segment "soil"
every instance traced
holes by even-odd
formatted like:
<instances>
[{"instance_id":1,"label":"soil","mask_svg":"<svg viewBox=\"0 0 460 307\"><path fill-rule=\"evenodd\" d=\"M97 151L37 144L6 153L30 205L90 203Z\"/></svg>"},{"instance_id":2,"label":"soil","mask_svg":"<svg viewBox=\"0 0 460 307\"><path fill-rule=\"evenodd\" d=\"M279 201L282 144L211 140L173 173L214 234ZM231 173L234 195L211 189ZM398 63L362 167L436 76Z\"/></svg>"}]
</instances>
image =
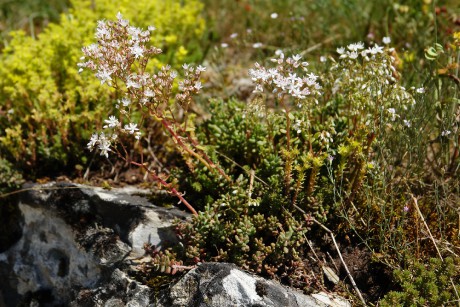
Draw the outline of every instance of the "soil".
<instances>
[{"instance_id":1,"label":"soil","mask_svg":"<svg viewBox=\"0 0 460 307\"><path fill-rule=\"evenodd\" d=\"M337 239L337 243L344 262L341 260L333 242L329 236L324 236L318 245L313 244L314 252L310 251L308 255L310 266L317 276L321 276L324 281L323 285L327 287L326 291L338 293L347 297L351 296L356 298L355 302L359 302L358 297L353 287L346 269L344 263L348 269L365 301L369 303L375 303L396 286L393 282L393 269L387 265L383 263L367 249L360 246L356 243L351 242L344 239ZM337 284L331 281L326 275L321 267L327 267L333 271L341 281Z\"/></svg>"},{"instance_id":2,"label":"soil","mask_svg":"<svg viewBox=\"0 0 460 307\"><path fill-rule=\"evenodd\" d=\"M347 247L342 252L343 259L355 281L365 300L369 302L375 302L379 300L395 286L392 282L392 269L382 263L375 260L369 251L356 247ZM348 276L344 267L338 257L334 261L340 268L340 277L344 280L348 280Z\"/></svg>"}]
</instances>

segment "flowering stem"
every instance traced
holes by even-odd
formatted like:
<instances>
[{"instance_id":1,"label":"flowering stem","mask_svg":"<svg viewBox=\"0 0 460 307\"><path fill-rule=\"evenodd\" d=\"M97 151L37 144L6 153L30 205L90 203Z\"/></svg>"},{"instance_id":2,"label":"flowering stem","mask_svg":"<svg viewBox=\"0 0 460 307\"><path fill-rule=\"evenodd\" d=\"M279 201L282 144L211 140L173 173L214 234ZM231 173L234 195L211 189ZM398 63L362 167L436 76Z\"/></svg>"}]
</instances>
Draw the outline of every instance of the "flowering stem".
<instances>
[{"instance_id":1,"label":"flowering stem","mask_svg":"<svg viewBox=\"0 0 460 307\"><path fill-rule=\"evenodd\" d=\"M193 215L198 215L197 211L184 199L183 195L179 192L173 187L172 187L170 183L168 183L160 177L153 171L148 169L145 164L137 163L139 162L130 161L130 163L136 166L140 167L149 173L155 181L159 182L159 183L167 188L174 195L179 198L180 202L184 203L185 206L190 210Z\"/></svg>"},{"instance_id":2,"label":"flowering stem","mask_svg":"<svg viewBox=\"0 0 460 307\"><path fill-rule=\"evenodd\" d=\"M197 148L202 154L204 159L208 162L211 167L216 169L219 173L221 175L229 182L232 182L232 180L219 166L215 164L203 150ZM197 141L193 137L189 136L188 137L188 138L193 145L195 147L199 145Z\"/></svg>"},{"instance_id":3,"label":"flowering stem","mask_svg":"<svg viewBox=\"0 0 460 307\"><path fill-rule=\"evenodd\" d=\"M284 177L285 181L285 186L286 192L288 195L290 188L291 175L292 167L292 159L290 149L290 123L289 110L285 104L284 101L284 97L286 96L283 96L280 101L281 106L282 106L285 111L286 117L286 146L288 154L287 153L287 158L285 162L285 167L284 169L285 173Z\"/></svg>"},{"instance_id":4,"label":"flowering stem","mask_svg":"<svg viewBox=\"0 0 460 307\"><path fill-rule=\"evenodd\" d=\"M217 170L219 174L223 176L227 181L232 182L231 178L219 167L211 161L209 157L201 150L201 155L194 151L182 141L179 135L171 128L171 123L162 117L161 123L174 139L178 145L188 153L199 160L202 163L209 169L213 171ZM189 137L188 137L194 146L198 145L197 141Z\"/></svg>"},{"instance_id":5,"label":"flowering stem","mask_svg":"<svg viewBox=\"0 0 460 307\"><path fill-rule=\"evenodd\" d=\"M286 131L287 147L288 152L290 149L290 129L291 123L289 115L289 110L287 106L285 105L284 100L284 95L282 99L281 97L280 103L284 110L285 110L286 120Z\"/></svg>"}]
</instances>

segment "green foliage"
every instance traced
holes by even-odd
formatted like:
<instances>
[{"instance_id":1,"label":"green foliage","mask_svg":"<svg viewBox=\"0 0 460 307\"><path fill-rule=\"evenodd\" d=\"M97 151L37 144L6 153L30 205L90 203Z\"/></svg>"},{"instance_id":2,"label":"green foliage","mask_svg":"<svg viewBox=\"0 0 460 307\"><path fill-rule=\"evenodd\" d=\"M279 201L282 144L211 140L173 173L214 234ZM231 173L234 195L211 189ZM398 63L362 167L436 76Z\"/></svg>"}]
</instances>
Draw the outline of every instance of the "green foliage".
<instances>
[{"instance_id":1,"label":"green foliage","mask_svg":"<svg viewBox=\"0 0 460 307\"><path fill-rule=\"evenodd\" d=\"M453 287L455 286L459 292L460 288L460 271L457 263L452 258L448 257L442 261L436 257L431 259L429 265L425 265L417 261L406 270L396 270L394 273L396 279L402 288L401 291L392 291L388 293L380 303L381 306L455 306L457 298Z\"/></svg>"},{"instance_id":2,"label":"green foliage","mask_svg":"<svg viewBox=\"0 0 460 307\"><path fill-rule=\"evenodd\" d=\"M39 32L48 22L57 22L61 13L69 8L69 0L27 0L21 1L7 0L0 3L0 37L2 38L3 44L7 43L7 35L9 31L20 29L27 30L32 36Z\"/></svg>"},{"instance_id":3,"label":"green foliage","mask_svg":"<svg viewBox=\"0 0 460 307\"><path fill-rule=\"evenodd\" d=\"M431 60L427 61L424 54L420 54L420 74L424 79L423 87L418 88L417 84L412 80L407 88L416 102L399 109L395 107L398 117L393 121L387 122L376 137L373 160L374 168L363 181L362 190L363 206L358 206L355 213L348 212L344 214L354 229L359 231L369 245L381 252L391 254L398 262L402 260L406 251L410 250L420 256L433 256L434 249L432 245L420 243L420 214L415 210L411 194L418 196L418 204L435 238L441 238L454 245L458 245L458 215L456 211L459 185L458 175L459 167L458 127L460 110L458 100L458 87L459 83L455 77L458 73L458 50L454 34L452 38L446 38L450 48L441 49L431 44L427 46ZM409 82L401 72L400 83ZM431 45L438 53L435 57L431 49ZM422 244L424 251L419 251Z\"/></svg>"},{"instance_id":4,"label":"green foliage","mask_svg":"<svg viewBox=\"0 0 460 307\"><path fill-rule=\"evenodd\" d=\"M218 2L210 0L205 0L207 18L211 20L209 29L215 37L229 44L244 48L245 52L264 57L269 56L275 48L295 50L303 50L318 44L340 43L360 40L367 35L366 30L371 30L376 37L380 38L386 35L384 18L389 6L393 1L385 1L371 2L363 0L345 1L326 0L322 1L298 1L294 0L278 1L266 1L262 0L242 1L223 0ZM257 42L261 42L264 47L252 49L252 45ZM313 47L311 51L317 54L326 50ZM238 37L234 40L229 36L233 33L237 33ZM238 18L238 24L232 21ZM283 29L280 32L274 29Z\"/></svg>"},{"instance_id":5,"label":"green foliage","mask_svg":"<svg viewBox=\"0 0 460 307\"><path fill-rule=\"evenodd\" d=\"M213 116L197 127L197 136L202 143L207 144L206 149L212 158L220 158L221 164L234 179L233 185L221 184L204 168L196 166L178 174L182 189L187 191L187 199L202 211L188 223L178 223L178 232L184 244L186 259L197 261L230 261L252 271L279 278L286 278L301 285L302 281L314 282L308 275L308 270L302 261L308 251L307 233L310 228L308 220L311 215L321 221L336 220L336 202L357 187L367 170L362 143L367 144L367 139L351 138L337 132L337 142L329 143L326 150L325 127L331 128L331 121L315 121L306 133L307 127L291 126L291 149L286 151L286 117L274 109L266 108L259 98L248 105L233 99L228 101L216 100L211 101L209 111ZM329 105L325 107L317 106L317 115L332 112L333 108ZM304 109L291 112L293 119L304 117ZM335 191L330 176L343 186L342 191ZM287 188L285 176L288 163L290 175ZM333 160L327 153L337 153Z\"/></svg>"},{"instance_id":6,"label":"green foliage","mask_svg":"<svg viewBox=\"0 0 460 307\"><path fill-rule=\"evenodd\" d=\"M24 182L23 178L20 172L17 171L11 163L4 159L0 159L0 194L9 192L15 190L19 189Z\"/></svg>"},{"instance_id":7,"label":"green foliage","mask_svg":"<svg viewBox=\"0 0 460 307\"><path fill-rule=\"evenodd\" d=\"M51 24L35 39L20 31L11 33L12 40L1 55L0 78L0 109L8 115L1 118L0 149L4 157L14 162L24 170L37 167L50 171L77 164L84 164L87 159L85 146L90 136L90 130L84 127L102 127L104 115L110 112L116 97L110 89L99 86L99 82L94 78L78 74L77 64L82 54L80 48L93 42L93 35L97 20L114 17L118 11L122 11L124 15L142 26L152 24L158 27L153 39L160 46L168 46L164 57L159 60L174 64L177 60L181 61L185 58L196 59L198 50L188 50L186 46L197 38L203 30L204 22L199 16L202 6L198 1L188 1L184 3L177 1L140 1L133 5L128 1L74 1L73 7L68 14L61 15L60 24Z\"/></svg>"},{"instance_id":8,"label":"green foliage","mask_svg":"<svg viewBox=\"0 0 460 307\"><path fill-rule=\"evenodd\" d=\"M305 236L310 226L307 219L311 216L325 223L341 223L330 225L346 234L352 233L363 239L369 248L387 253L391 249L402 252L398 246L410 247L406 237L414 234L413 229L418 222L416 215L407 213L408 186L397 186L397 174L389 164L397 136L405 138L404 148L410 147L410 136L419 128L416 117L411 117L424 101L425 88L419 85L408 88L402 87L403 79L396 67L395 49L375 46L365 53L351 54L349 50L365 48L354 45L341 52L341 59L328 58L321 78L322 94L315 100L313 96L302 100L288 95L279 88L270 95L256 99L246 105L235 100L210 102L211 118L197 128L197 134L211 156L221 159L221 164L234 179L234 185L220 185L201 167L190 168L191 172L181 174L179 181L188 192L187 197L205 209L188 224L179 224L178 228L183 240L187 257L196 261L211 260L232 261L248 269L279 277L287 275L296 280L304 278L302 264L298 272L294 273L294 264L306 256ZM270 83L284 73L286 68L278 66L275 72L257 67L258 71L249 73L257 83L268 84L275 88L285 80ZM278 58L273 61L279 64L282 60ZM296 246L296 242L301 242L302 247Z\"/></svg>"},{"instance_id":9,"label":"green foliage","mask_svg":"<svg viewBox=\"0 0 460 307\"><path fill-rule=\"evenodd\" d=\"M274 277L284 277L292 280L301 279L308 275L308 270L303 264L302 259L305 255L303 248L307 243L305 234L308 230L302 221L293 217L288 211L276 204L278 200L272 199L272 207L263 202L259 203L255 200L248 199L247 191L240 189L224 195L211 205L209 205L193 219L192 223L181 223L177 226L178 232L183 238L186 248L186 257L195 261L222 261L235 263L243 268Z\"/></svg>"}]
</instances>

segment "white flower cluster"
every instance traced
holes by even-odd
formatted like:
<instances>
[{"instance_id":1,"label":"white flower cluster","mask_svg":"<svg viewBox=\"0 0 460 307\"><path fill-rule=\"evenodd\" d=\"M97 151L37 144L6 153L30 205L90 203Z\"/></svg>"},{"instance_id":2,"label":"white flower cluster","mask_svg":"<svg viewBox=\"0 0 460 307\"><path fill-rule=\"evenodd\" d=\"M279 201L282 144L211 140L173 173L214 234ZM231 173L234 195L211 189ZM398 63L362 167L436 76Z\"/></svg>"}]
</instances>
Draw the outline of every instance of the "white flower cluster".
<instances>
[{"instance_id":1,"label":"white flower cluster","mask_svg":"<svg viewBox=\"0 0 460 307\"><path fill-rule=\"evenodd\" d=\"M337 48L337 53L339 53L341 59L349 58L352 59L357 59L359 55L360 55L367 60L369 60L369 56L371 56L384 53L383 52L383 47L376 44L372 47L367 48L369 49L364 49L364 44L361 42L357 42L359 43L354 43L347 46L347 50L343 47Z\"/></svg>"},{"instance_id":2,"label":"white flower cluster","mask_svg":"<svg viewBox=\"0 0 460 307\"><path fill-rule=\"evenodd\" d=\"M364 111L368 114L383 114L387 120L394 121L402 116L396 114L415 104L415 100L411 93L414 92L420 94L424 92L423 88L415 89L408 91L398 83L398 74L394 64L396 59L393 57L394 49L387 47L383 47L376 44L373 47L365 48L363 43L359 42L336 49L339 56L339 60L331 69L334 84L333 89L333 93L346 97L346 101L351 104L350 112L352 116L360 112ZM384 45L392 41L388 38L385 38Z\"/></svg>"},{"instance_id":3,"label":"white flower cluster","mask_svg":"<svg viewBox=\"0 0 460 307\"><path fill-rule=\"evenodd\" d=\"M255 92L263 92L264 87L268 88L279 97L281 97L286 94L291 96L296 99L302 99L319 94L321 87L317 82L318 76L312 73L308 73L308 62L300 62L301 58L301 55L295 55L285 59L284 53L277 51L278 57L271 60L278 65L274 68L266 68L257 63L255 64L255 68L249 70L249 75L256 84ZM300 75L296 72L300 69L304 75Z\"/></svg>"},{"instance_id":4,"label":"white flower cluster","mask_svg":"<svg viewBox=\"0 0 460 307\"><path fill-rule=\"evenodd\" d=\"M330 132L326 131L322 131L319 135L319 139L322 143L324 145L327 147L332 143L334 142L333 137Z\"/></svg>"},{"instance_id":5,"label":"white flower cluster","mask_svg":"<svg viewBox=\"0 0 460 307\"><path fill-rule=\"evenodd\" d=\"M150 27L146 31L129 25L129 21L123 19L121 14L117 13L117 22L99 20L95 36L98 42L82 49L84 54L89 60L78 64L80 73L84 68L88 68L96 72L96 77L100 80L102 84L106 83L111 85L112 81L112 76L116 74L127 74L134 61L143 58L147 56L161 53L161 49L154 47L147 48L146 44L150 41L151 32L156 28ZM85 60L84 56L81 60Z\"/></svg>"},{"instance_id":6,"label":"white flower cluster","mask_svg":"<svg viewBox=\"0 0 460 307\"><path fill-rule=\"evenodd\" d=\"M302 127L303 121L300 119L295 119L293 126L292 126L294 130L295 130L297 134L300 134L302 131Z\"/></svg>"},{"instance_id":7,"label":"white flower cluster","mask_svg":"<svg viewBox=\"0 0 460 307\"><path fill-rule=\"evenodd\" d=\"M93 148L97 145L101 153L101 155L108 157L108 152L111 151L111 143L112 139L111 138L107 138L105 134L102 131L99 135L96 133L93 134L87 146L92 152Z\"/></svg>"},{"instance_id":8,"label":"white flower cluster","mask_svg":"<svg viewBox=\"0 0 460 307\"><path fill-rule=\"evenodd\" d=\"M206 68L200 65L196 68L192 66L184 63L182 67L184 71L185 80L179 82L179 89L180 93L176 95L176 99L178 103L184 107L186 107L190 102L192 95L197 94L203 87L200 81L200 77L202 72L206 71Z\"/></svg>"},{"instance_id":9,"label":"white flower cluster","mask_svg":"<svg viewBox=\"0 0 460 307\"><path fill-rule=\"evenodd\" d=\"M134 110L140 111L142 115L153 114L161 118L164 114L158 113L167 108L159 107L160 104L168 104L173 91L173 84L177 74L169 65L165 65L155 74L150 74L146 71L147 63L151 57L161 53L161 49L154 47L149 47L151 32L156 29L151 26L146 30L130 26L128 20L123 19L122 15L118 12L116 21L99 21L97 27L95 36L98 42L82 49L85 56L81 58L82 62L78 64L80 73L85 67L92 70L101 83L111 86L122 92L122 98L118 100L115 106L120 112L120 121L114 114L105 120L104 129L111 129L110 133L93 134L88 146L91 150L98 145L102 155L108 156L110 150L111 142L117 140L117 133L133 135L138 141L142 134L137 123L130 121L131 115ZM201 73L206 69L201 66L195 68L184 63L185 80L179 83L180 93L176 95L177 102L182 105L190 102L192 95L197 93L203 87L199 81ZM120 122L122 117L127 123Z\"/></svg>"}]
</instances>

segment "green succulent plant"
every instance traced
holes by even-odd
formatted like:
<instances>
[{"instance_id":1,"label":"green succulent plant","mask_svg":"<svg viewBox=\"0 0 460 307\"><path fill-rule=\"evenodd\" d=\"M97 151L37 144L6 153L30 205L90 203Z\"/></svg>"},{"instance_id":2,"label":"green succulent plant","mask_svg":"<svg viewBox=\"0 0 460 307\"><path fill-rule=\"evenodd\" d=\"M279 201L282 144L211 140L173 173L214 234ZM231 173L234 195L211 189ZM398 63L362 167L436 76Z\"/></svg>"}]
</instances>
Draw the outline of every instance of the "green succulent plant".
<instances>
[{"instance_id":1,"label":"green succulent plant","mask_svg":"<svg viewBox=\"0 0 460 307\"><path fill-rule=\"evenodd\" d=\"M392 291L388 293L380 303L381 306L453 306L457 305L456 300L457 297L455 293L460 290L459 278L460 274L458 263L452 258L448 257L443 261L438 258L434 258L430 259L429 264L425 265L417 261L407 269L403 270L396 270L394 273L395 277L401 288L401 291Z\"/></svg>"}]
</instances>

